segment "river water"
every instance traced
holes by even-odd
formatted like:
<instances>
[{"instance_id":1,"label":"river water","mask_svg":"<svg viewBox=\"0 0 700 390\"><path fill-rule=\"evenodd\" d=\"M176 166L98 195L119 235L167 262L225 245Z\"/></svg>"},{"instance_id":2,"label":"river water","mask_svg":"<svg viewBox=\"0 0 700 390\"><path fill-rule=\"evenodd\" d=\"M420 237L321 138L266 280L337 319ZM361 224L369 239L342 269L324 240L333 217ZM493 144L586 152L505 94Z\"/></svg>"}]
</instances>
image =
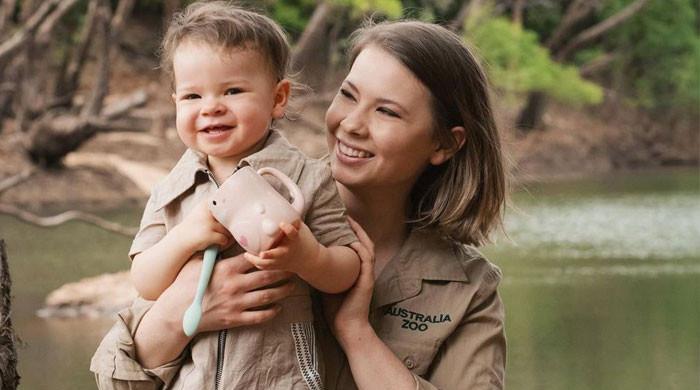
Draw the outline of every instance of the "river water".
<instances>
[{"instance_id":1,"label":"river water","mask_svg":"<svg viewBox=\"0 0 700 390\"><path fill-rule=\"evenodd\" d=\"M696 170L629 173L529 186L516 192L506 220L507 237L501 237L482 251L501 268L505 274L500 290L506 309L508 346L507 383L509 389L567 390L586 389L700 389L700 173ZM101 273L127 269L126 255L130 240L74 222L55 229L36 228L0 215L0 235L7 243L13 282L13 322L23 343L19 352L20 389L94 389L94 382L88 370L90 356L112 319L40 319L34 315L48 292L67 282ZM140 210L125 209L102 214L130 226L138 223Z\"/></svg>"}]
</instances>

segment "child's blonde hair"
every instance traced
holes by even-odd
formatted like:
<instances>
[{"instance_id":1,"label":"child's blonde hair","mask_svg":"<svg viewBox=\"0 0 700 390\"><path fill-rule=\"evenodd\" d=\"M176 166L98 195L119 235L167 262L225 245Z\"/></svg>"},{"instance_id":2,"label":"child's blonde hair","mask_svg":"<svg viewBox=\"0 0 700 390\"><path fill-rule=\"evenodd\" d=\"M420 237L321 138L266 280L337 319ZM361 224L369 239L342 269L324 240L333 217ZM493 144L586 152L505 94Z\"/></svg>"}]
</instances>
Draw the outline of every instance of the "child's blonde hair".
<instances>
[{"instance_id":1,"label":"child's blonde hair","mask_svg":"<svg viewBox=\"0 0 700 390\"><path fill-rule=\"evenodd\" d=\"M286 78L290 64L290 47L285 32L275 21L264 15L238 7L234 3L225 1L214 1L210 2L195 2L173 16L163 39L161 47L161 68L172 75L174 52L181 43L190 40L203 43L222 49L251 49L259 51L268 64L273 75L279 81Z\"/></svg>"},{"instance_id":2,"label":"child's blonde hair","mask_svg":"<svg viewBox=\"0 0 700 390\"><path fill-rule=\"evenodd\" d=\"M417 77L431 93L434 124L434 136L443 147L455 147L457 142L450 131L454 126L463 126L466 131L465 143L449 160L438 166L430 166L423 172L412 190L408 216L413 227L417 229L435 228L452 239L466 244L479 245L489 242L489 233L496 227L502 225L502 217L506 196L506 178L500 141L490 102L487 79L476 58L457 35L441 26L417 21L386 22L374 24L370 21L362 28L353 33L350 54L351 65L363 49L369 46L378 47L395 57Z\"/></svg>"}]
</instances>

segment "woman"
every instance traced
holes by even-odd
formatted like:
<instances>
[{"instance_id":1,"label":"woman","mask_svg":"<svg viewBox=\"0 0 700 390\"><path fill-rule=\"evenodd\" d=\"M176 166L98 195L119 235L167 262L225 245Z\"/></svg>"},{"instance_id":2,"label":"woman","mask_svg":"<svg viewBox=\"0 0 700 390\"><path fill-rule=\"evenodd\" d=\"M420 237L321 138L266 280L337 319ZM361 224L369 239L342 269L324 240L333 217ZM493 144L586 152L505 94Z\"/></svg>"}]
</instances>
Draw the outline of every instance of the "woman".
<instances>
[{"instance_id":1,"label":"woman","mask_svg":"<svg viewBox=\"0 0 700 390\"><path fill-rule=\"evenodd\" d=\"M476 389L503 389L505 356L502 303L496 291L501 272L469 245L481 245L500 222L505 196L505 177L499 140L489 102L485 77L474 57L456 35L439 26L418 22L397 22L365 27L353 34L349 72L326 115L332 172L349 215L357 221L356 229L365 247L359 248L364 261L359 281L343 300L326 298L324 307L330 328L321 328L318 337L324 355L326 388L398 389L415 388ZM125 386L152 388L177 378L181 361L187 358L187 339L179 328L181 315L188 303L186 294L196 282L197 264L190 261L174 283L149 310L136 304L112 330L96 353L91 366L102 388ZM254 312L251 308L279 300L289 293L283 287L256 290L286 276L281 273L244 273L252 267L239 257L220 262L214 273L201 326L208 331L262 322L275 312Z\"/></svg>"}]
</instances>

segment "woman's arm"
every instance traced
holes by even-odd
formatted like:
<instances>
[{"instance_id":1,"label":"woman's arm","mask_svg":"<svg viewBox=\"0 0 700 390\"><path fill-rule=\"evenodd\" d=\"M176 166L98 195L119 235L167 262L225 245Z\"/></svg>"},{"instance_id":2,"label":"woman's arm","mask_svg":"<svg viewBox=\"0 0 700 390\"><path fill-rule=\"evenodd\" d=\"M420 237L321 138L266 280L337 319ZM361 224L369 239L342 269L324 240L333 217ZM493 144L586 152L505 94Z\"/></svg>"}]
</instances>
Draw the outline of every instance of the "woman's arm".
<instances>
[{"instance_id":1,"label":"woman's arm","mask_svg":"<svg viewBox=\"0 0 700 390\"><path fill-rule=\"evenodd\" d=\"M362 228L354 221L350 219L351 225L361 242L350 244L360 256L361 260L360 274L355 285L347 294L339 305L336 297L328 297L325 301L324 310L332 327L337 340L347 357L350 368L358 389L410 389L416 387L416 381L412 374L376 334L369 322L369 310L374 284L374 249L373 244Z\"/></svg>"}]
</instances>

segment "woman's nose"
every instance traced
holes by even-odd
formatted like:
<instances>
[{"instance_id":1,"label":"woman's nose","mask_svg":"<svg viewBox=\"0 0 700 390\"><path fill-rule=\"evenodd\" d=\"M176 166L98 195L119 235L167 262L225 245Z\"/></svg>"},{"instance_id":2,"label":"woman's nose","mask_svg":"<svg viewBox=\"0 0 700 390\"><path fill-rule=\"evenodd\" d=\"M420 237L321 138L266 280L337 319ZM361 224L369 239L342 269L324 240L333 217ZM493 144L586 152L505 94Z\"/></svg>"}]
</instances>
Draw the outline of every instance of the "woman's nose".
<instances>
[{"instance_id":1,"label":"woman's nose","mask_svg":"<svg viewBox=\"0 0 700 390\"><path fill-rule=\"evenodd\" d=\"M207 115L211 116L212 115L216 116L221 115L225 113L227 109L225 105L220 102L219 99L211 98L205 100L201 111L202 115Z\"/></svg>"},{"instance_id":2,"label":"woman's nose","mask_svg":"<svg viewBox=\"0 0 700 390\"><path fill-rule=\"evenodd\" d=\"M341 129L346 132L350 134L359 135L364 135L367 133L366 126L366 122L362 114L359 110L354 110L349 112L348 112L346 116L341 120L340 125Z\"/></svg>"}]
</instances>

